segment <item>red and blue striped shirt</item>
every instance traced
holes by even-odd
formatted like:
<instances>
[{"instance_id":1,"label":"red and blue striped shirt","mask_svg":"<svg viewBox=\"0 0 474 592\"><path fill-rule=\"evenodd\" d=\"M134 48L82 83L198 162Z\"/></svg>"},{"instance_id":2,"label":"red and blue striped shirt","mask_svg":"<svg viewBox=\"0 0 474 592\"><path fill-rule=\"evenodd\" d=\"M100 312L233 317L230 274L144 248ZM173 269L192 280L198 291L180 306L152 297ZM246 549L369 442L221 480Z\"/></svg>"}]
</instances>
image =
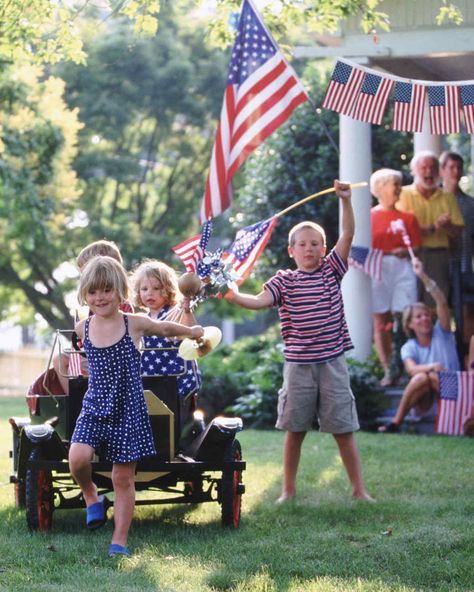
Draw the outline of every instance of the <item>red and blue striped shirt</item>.
<instances>
[{"instance_id":1,"label":"red and blue striped shirt","mask_svg":"<svg viewBox=\"0 0 474 592\"><path fill-rule=\"evenodd\" d=\"M334 249L323 259L320 267L311 273L300 270L280 270L263 287L271 293L273 300L273 306L278 306L281 325L281 332L284 342L284 356L286 361L297 363L310 363L327 361L335 358L353 347L349 334L345 318L342 295L340 287L341 281L347 270L347 265Z\"/></svg>"}]
</instances>

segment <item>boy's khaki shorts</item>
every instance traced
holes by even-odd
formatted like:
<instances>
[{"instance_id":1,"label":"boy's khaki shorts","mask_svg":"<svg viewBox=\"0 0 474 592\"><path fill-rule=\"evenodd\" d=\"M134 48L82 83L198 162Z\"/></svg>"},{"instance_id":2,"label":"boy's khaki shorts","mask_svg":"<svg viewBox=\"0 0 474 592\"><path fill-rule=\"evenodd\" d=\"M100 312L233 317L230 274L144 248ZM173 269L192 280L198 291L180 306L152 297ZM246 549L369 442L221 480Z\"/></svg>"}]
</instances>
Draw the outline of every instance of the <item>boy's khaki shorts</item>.
<instances>
[{"instance_id":1,"label":"boy's khaki shorts","mask_svg":"<svg viewBox=\"0 0 474 592\"><path fill-rule=\"evenodd\" d=\"M339 434L353 432L359 430L359 425L354 397L350 388L349 375L344 355L323 363L300 364L285 362L283 377L283 385L279 392L277 428L283 430L294 432L307 432L313 427L315 417L319 419L320 431L335 434Z\"/></svg>"}]
</instances>

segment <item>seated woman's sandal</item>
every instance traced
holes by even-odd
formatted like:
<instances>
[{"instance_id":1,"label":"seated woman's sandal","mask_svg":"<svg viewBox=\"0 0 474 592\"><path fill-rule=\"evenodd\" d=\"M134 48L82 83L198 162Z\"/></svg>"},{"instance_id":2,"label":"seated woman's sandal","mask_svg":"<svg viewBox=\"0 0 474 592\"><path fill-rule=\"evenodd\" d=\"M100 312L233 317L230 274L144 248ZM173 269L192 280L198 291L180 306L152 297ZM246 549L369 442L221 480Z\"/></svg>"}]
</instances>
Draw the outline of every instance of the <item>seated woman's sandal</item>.
<instances>
[{"instance_id":1,"label":"seated woman's sandal","mask_svg":"<svg viewBox=\"0 0 474 592\"><path fill-rule=\"evenodd\" d=\"M387 424L379 427L378 430L379 433L397 433L401 430L399 425L392 422L391 422Z\"/></svg>"}]
</instances>

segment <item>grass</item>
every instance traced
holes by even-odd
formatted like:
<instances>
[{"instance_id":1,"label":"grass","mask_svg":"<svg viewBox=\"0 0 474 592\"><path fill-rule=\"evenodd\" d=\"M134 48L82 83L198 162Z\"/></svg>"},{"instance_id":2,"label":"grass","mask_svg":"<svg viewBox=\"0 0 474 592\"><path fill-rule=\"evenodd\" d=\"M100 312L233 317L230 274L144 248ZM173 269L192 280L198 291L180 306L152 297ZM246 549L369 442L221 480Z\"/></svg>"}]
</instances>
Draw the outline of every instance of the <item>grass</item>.
<instances>
[{"instance_id":1,"label":"grass","mask_svg":"<svg viewBox=\"0 0 474 592\"><path fill-rule=\"evenodd\" d=\"M298 502L284 506L274 505L281 483L281 460L282 434L276 431L245 431L239 436L247 466L244 476L247 492L243 497L242 521L239 530L223 530L220 525L220 508L216 503L193 506L144 506L137 508L129 540L134 556L128 560L109 559L104 555L111 537L112 522L97 532L87 532L83 525L84 513L79 510L56 510L51 533L29 533L23 512L13 507L13 487L7 482L11 464L8 455L11 439L7 418L10 414L25 415L25 406L22 398L1 398L0 435L0 590L11 592L88 592L92 590L110 592L152 591L171 592L231 591L236 592L366 592L463 591L474 590L474 552L473 443L471 439L359 433L358 437L368 489L378 499L376 505L350 501L346 476L330 436L311 432L305 440L300 472Z\"/></svg>"}]
</instances>

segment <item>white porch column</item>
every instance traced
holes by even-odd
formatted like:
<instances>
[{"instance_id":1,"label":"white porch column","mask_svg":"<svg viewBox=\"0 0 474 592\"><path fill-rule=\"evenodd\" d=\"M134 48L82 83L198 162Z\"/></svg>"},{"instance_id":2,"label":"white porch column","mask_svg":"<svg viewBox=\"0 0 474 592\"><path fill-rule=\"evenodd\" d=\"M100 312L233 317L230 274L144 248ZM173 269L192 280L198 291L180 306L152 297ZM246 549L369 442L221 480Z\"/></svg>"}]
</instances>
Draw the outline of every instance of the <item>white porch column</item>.
<instances>
[{"instance_id":1,"label":"white porch column","mask_svg":"<svg viewBox=\"0 0 474 592\"><path fill-rule=\"evenodd\" d=\"M414 154L424 150L430 150L439 156L441 152L442 140L442 136L438 135L432 135L430 129L429 112L428 99L426 99L423 117L423 121L422 132L418 133L414 133Z\"/></svg>"},{"instance_id":2,"label":"white porch column","mask_svg":"<svg viewBox=\"0 0 474 592\"><path fill-rule=\"evenodd\" d=\"M363 362L370 355L372 342L372 318L371 285L369 277L361 271L350 268L342 283L342 289L345 311L349 330L355 349L349 354ZM371 128L370 124L360 122L341 115L339 120L340 126L340 180L353 182L368 181L371 173L372 160L371 145ZM354 245L370 247L371 243L370 211L371 203L370 191L368 187L353 190L352 200L355 217L355 228Z\"/></svg>"},{"instance_id":3,"label":"white porch column","mask_svg":"<svg viewBox=\"0 0 474 592\"><path fill-rule=\"evenodd\" d=\"M222 340L223 344L232 344L235 340L235 324L233 320L234 319L224 318L221 325L222 333Z\"/></svg>"}]
</instances>

